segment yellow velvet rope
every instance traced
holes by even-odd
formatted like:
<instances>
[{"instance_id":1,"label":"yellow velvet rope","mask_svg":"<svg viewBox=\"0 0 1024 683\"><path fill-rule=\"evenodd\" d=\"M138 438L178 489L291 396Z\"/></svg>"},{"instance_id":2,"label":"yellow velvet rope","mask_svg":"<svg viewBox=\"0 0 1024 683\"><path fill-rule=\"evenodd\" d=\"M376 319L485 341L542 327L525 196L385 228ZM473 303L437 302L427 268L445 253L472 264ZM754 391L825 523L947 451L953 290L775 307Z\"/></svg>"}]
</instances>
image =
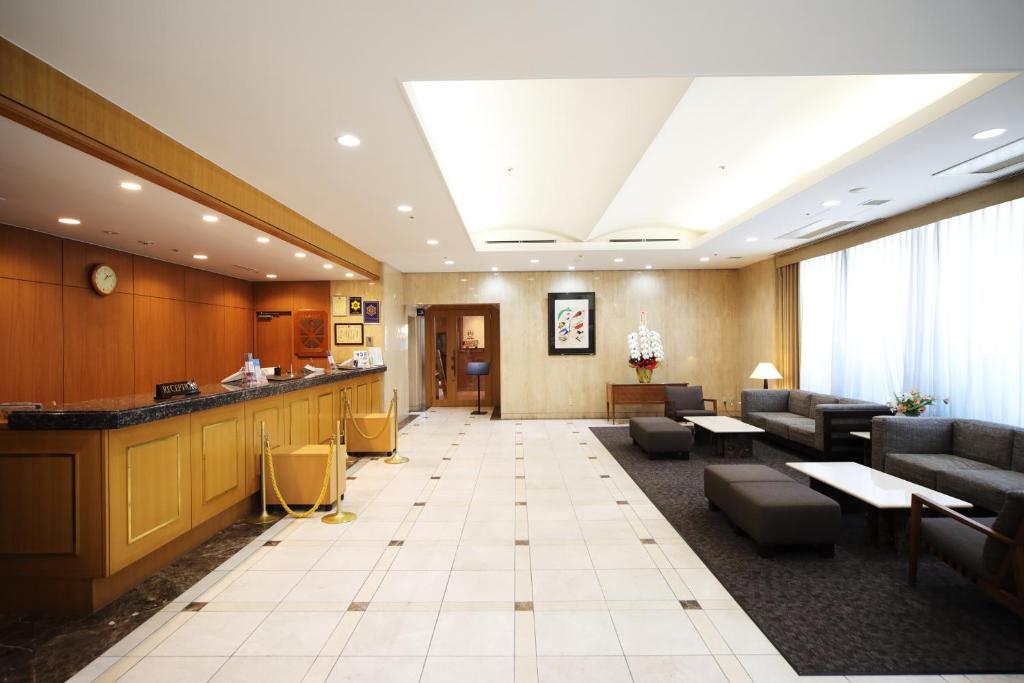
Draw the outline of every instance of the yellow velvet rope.
<instances>
[{"instance_id":1,"label":"yellow velvet rope","mask_svg":"<svg viewBox=\"0 0 1024 683\"><path fill-rule=\"evenodd\" d=\"M272 454L268 437L264 444L267 469L273 489L280 503L284 509L291 517L300 519L312 516L318 509L322 503L325 495L328 491L336 447L332 446L325 471L324 479L321 490L313 507L303 513L296 513L289 507L279 489L275 474Z\"/></svg>"}]
</instances>

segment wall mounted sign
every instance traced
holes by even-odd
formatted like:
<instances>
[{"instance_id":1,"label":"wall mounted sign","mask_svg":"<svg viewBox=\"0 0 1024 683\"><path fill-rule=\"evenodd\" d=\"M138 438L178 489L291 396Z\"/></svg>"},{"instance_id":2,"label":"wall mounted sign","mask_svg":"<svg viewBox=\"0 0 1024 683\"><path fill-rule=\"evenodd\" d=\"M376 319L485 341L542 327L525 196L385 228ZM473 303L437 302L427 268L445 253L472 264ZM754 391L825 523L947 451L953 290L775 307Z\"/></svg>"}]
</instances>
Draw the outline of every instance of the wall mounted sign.
<instances>
[{"instance_id":1,"label":"wall mounted sign","mask_svg":"<svg viewBox=\"0 0 1024 683\"><path fill-rule=\"evenodd\" d=\"M363 345L363 325L360 323L334 323L334 343L337 345Z\"/></svg>"},{"instance_id":2,"label":"wall mounted sign","mask_svg":"<svg viewBox=\"0 0 1024 683\"><path fill-rule=\"evenodd\" d=\"M348 300L346 296L340 295L332 295L332 317L342 317L348 315L347 306L348 308Z\"/></svg>"},{"instance_id":3,"label":"wall mounted sign","mask_svg":"<svg viewBox=\"0 0 1024 683\"><path fill-rule=\"evenodd\" d=\"M595 323L595 292L573 292L569 293L548 293L548 355L594 355L596 347Z\"/></svg>"},{"instance_id":4,"label":"wall mounted sign","mask_svg":"<svg viewBox=\"0 0 1024 683\"><path fill-rule=\"evenodd\" d=\"M349 297L348 310L348 315L357 316L362 314L363 310L363 304L362 297L354 296Z\"/></svg>"},{"instance_id":5,"label":"wall mounted sign","mask_svg":"<svg viewBox=\"0 0 1024 683\"><path fill-rule=\"evenodd\" d=\"M301 357L326 357L329 351L330 344L327 336L328 322L328 315L326 311L304 309L293 312L294 327L293 338L295 355Z\"/></svg>"},{"instance_id":6,"label":"wall mounted sign","mask_svg":"<svg viewBox=\"0 0 1024 683\"><path fill-rule=\"evenodd\" d=\"M196 380L184 380L174 382L158 383L155 387L155 400L161 400L174 397L195 395L201 393Z\"/></svg>"},{"instance_id":7,"label":"wall mounted sign","mask_svg":"<svg viewBox=\"0 0 1024 683\"><path fill-rule=\"evenodd\" d=\"M363 302L363 324L380 324L380 302L378 301L367 300Z\"/></svg>"}]
</instances>

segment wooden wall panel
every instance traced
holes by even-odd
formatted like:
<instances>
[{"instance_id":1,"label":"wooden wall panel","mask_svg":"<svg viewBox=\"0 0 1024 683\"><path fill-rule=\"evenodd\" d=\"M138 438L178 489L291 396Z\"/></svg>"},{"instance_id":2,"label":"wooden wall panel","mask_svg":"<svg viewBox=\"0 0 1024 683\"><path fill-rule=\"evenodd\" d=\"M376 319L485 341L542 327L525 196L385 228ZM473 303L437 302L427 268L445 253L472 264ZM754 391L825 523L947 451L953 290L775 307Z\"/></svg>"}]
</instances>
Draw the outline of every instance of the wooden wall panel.
<instances>
[{"instance_id":1,"label":"wooden wall panel","mask_svg":"<svg viewBox=\"0 0 1024 683\"><path fill-rule=\"evenodd\" d=\"M73 555L76 551L75 458L73 454L41 454L0 454L0 555L19 554L52 554ZM41 501L45 501L45 511L41 514L26 514L27 510L37 509Z\"/></svg>"},{"instance_id":2,"label":"wooden wall panel","mask_svg":"<svg viewBox=\"0 0 1024 683\"><path fill-rule=\"evenodd\" d=\"M258 311L292 311L292 291L288 283L266 283L254 283L254 308Z\"/></svg>"},{"instance_id":3,"label":"wooden wall panel","mask_svg":"<svg viewBox=\"0 0 1024 683\"><path fill-rule=\"evenodd\" d=\"M137 256L134 256L134 294L185 301L185 276L187 269L180 265Z\"/></svg>"},{"instance_id":4,"label":"wooden wall panel","mask_svg":"<svg viewBox=\"0 0 1024 683\"><path fill-rule=\"evenodd\" d=\"M226 357L224 349L225 310L223 307L191 302L186 302L186 374L201 384L215 383L241 366L241 361L226 369L223 362Z\"/></svg>"},{"instance_id":5,"label":"wooden wall panel","mask_svg":"<svg viewBox=\"0 0 1024 683\"><path fill-rule=\"evenodd\" d=\"M62 288L57 285L0 278L0 384L0 402L13 401L38 401L48 405L54 402L61 402L63 397L62 314Z\"/></svg>"},{"instance_id":6,"label":"wooden wall panel","mask_svg":"<svg viewBox=\"0 0 1024 683\"><path fill-rule=\"evenodd\" d=\"M222 349L222 363L225 367L236 369L241 366L246 353L254 353L255 348L254 335L254 313L252 309L236 308L228 307L224 309L225 321ZM226 371L221 377L226 376Z\"/></svg>"},{"instance_id":7,"label":"wooden wall panel","mask_svg":"<svg viewBox=\"0 0 1024 683\"><path fill-rule=\"evenodd\" d=\"M134 380L135 392L141 394L152 393L157 383L186 379L186 304L179 300L142 296L134 296Z\"/></svg>"},{"instance_id":8,"label":"wooden wall panel","mask_svg":"<svg viewBox=\"0 0 1024 683\"><path fill-rule=\"evenodd\" d=\"M216 274L192 269L187 269L185 277L185 301L216 305L223 305L226 300L224 278Z\"/></svg>"},{"instance_id":9,"label":"wooden wall panel","mask_svg":"<svg viewBox=\"0 0 1024 683\"><path fill-rule=\"evenodd\" d=\"M35 232L0 224L0 243L3 247L0 251L0 278L9 278L37 282L60 284L62 273L61 255L62 239Z\"/></svg>"},{"instance_id":10,"label":"wooden wall panel","mask_svg":"<svg viewBox=\"0 0 1024 683\"><path fill-rule=\"evenodd\" d=\"M279 283L279 286L285 286L290 288L292 293L292 310L308 309L321 310L330 310L331 283L327 281L319 281L317 282L299 282Z\"/></svg>"},{"instance_id":11,"label":"wooden wall panel","mask_svg":"<svg viewBox=\"0 0 1024 683\"><path fill-rule=\"evenodd\" d=\"M270 319L260 319L255 322L255 355L259 358L263 367L280 366L286 373L290 366L294 366L292 339L293 330L291 316L281 316Z\"/></svg>"},{"instance_id":12,"label":"wooden wall panel","mask_svg":"<svg viewBox=\"0 0 1024 683\"><path fill-rule=\"evenodd\" d=\"M130 254L80 242L64 240L63 249L63 284L67 286L91 288L90 275L94 265L101 263L111 266L116 272L118 281L116 292L122 294L133 294L133 258Z\"/></svg>"},{"instance_id":13,"label":"wooden wall panel","mask_svg":"<svg viewBox=\"0 0 1024 683\"><path fill-rule=\"evenodd\" d=\"M63 348L64 366L64 384L63 401L70 402L126 395L133 392L134 349L133 344L133 296L119 292L106 297L97 296L92 290L65 286L63 312L64 342ZM34 314L28 319L39 321L38 316Z\"/></svg>"}]
</instances>

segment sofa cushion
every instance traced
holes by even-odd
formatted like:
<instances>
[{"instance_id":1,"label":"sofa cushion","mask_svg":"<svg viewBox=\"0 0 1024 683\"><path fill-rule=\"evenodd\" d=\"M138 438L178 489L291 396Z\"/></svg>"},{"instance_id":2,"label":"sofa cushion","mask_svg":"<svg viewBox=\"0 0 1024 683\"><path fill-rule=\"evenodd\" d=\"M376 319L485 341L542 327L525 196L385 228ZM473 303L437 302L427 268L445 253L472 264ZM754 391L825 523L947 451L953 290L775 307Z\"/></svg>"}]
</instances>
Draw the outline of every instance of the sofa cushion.
<instances>
[{"instance_id":1,"label":"sofa cushion","mask_svg":"<svg viewBox=\"0 0 1024 683\"><path fill-rule=\"evenodd\" d=\"M810 418L789 413L780 413L766 418L766 426L764 427L767 432L789 440L789 428L791 424L813 422Z\"/></svg>"},{"instance_id":2,"label":"sofa cushion","mask_svg":"<svg viewBox=\"0 0 1024 683\"><path fill-rule=\"evenodd\" d=\"M1015 538L1019 527L1024 520L1024 490L1007 491L1005 502L992 525L992 529L1010 538ZM992 574L997 574L1001 564L1009 549L1009 545L987 537L982 555L985 569Z\"/></svg>"},{"instance_id":3,"label":"sofa cushion","mask_svg":"<svg viewBox=\"0 0 1024 683\"><path fill-rule=\"evenodd\" d=\"M781 412L752 412L747 414L746 420L749 424L766 430L768 419L783 416L789 416L791 413Z\"/></svg>"},{"instance_id":4,"label":"sofa cushion","mask_svg":"<svg viewBox=\"0 0 1024 683\"><path fill-rule=\"evenodd\" d=\"M946 556L959 562L976 575L991 579L991 575L986 569L982 558L986 536L953 519L943 517L922 519L921 532L922 538L939 552ZM975 520L988 526L994 522L994 518L977 518Z\"/></svg>"},{"instance_id":5,"label":"sofa cushion","mask_svg":"<svg viewBox=\"0 0 1024 683\"><path fill-rule=\"evenodd\" d=\"M976 420L955 420L953 427L953 454L1005 469L1010 469L1014 434L1014 429L1006 425Z\"/></svg>"},{"instance_id":6,"label":"sofa cushion","mask_svg":"<svg viewBox=\"0 0 1024 683\"><path fill-rule=\"evenodd\" d=\"M885 472L905 480L933 489L937 489L939 473L956 470L971 470L978 469L995 470L992 466L965 458L950 454L923 454L889 453L885 460Z\"/></svg>"},{"instance_id":7,"label":"sofa cushion","mask_svg":"<svg viewBox=\"0 0 1024 683\"><path fill-rule=\"evenodd\" d=\"M815 437L815 421L809 418L804 422L792 422L789 426L789 439L802 445L812 448L816 448Z\"/></svg>"},{"instance_id":8,"label":"sofa cushion","mask_svg":"<svg viewBox=\"0 0 1024 683\"><path fill-rule=\"evenodd\" d=\"M812 392L797 390L793 390L789 392L788 405L788 412L798 415L806 416L810 417L812 415L811 410L811 404Z\"/></svg>"},{"instance_id":9,"label":"sofa cushion","mask_svg":"<svg viewBox=\"0 0 1024 683\"><path fill-rule=\"evenodd\" d=\"M1002 470L989 467L985 469L966 470L968 469L950 470L939 474L937 490L943 492L994 512L1001 510L1006 499L1006 495L1008 491L1024 490L1024 474L1008 470Z\"/></svg>"}]
</instances>

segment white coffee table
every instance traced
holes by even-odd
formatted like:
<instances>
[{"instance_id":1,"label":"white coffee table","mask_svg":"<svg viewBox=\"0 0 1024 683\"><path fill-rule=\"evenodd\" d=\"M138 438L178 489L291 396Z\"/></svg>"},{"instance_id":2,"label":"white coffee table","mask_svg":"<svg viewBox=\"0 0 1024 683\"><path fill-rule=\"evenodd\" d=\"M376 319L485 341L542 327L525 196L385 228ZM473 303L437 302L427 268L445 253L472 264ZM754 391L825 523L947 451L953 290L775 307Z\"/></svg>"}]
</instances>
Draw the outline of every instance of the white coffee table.
<instances>
[{"instance_id":1,"label":"white coffee table","mask_svg":"<svg viewBox=\"0 0 1024 683\"><path fill-rule=\"evenodd\" d=\"M726 416L689 416L685 420L710 433L716 454L720 456L731 457L750 457L752 452L752 435L764 433L764 430L734 418Z\"/></svg>"},{"instance_id":2,"label":"white coffee table","mask_svg":"<svg viewBox=\"0 0 1024 683\"><path fill-rule=\"evenodd\" d=\"M971 503L956 498L854 462L789 462L787 466L810 477L810 487L838 501L844 510L860 507L867 512L869 539L879 539L885 542L894 541L898 524L909 512L913 493L947 507L963 509L973 507Z\"/></svg>"}]
</instances>

